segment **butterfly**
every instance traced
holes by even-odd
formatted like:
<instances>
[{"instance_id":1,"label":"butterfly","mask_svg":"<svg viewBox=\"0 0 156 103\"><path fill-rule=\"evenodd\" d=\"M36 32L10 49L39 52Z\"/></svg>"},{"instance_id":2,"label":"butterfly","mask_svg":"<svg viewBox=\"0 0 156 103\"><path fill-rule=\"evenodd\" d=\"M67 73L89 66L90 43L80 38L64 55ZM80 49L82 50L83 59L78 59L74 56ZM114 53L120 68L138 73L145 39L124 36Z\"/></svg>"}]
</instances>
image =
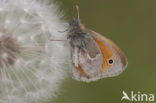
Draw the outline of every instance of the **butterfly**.
<instances>
[{"instance_id":1,"label":"butterfly","mask_svg":"<svg viewBox=\"0 0 156 103\"><path fill-rule=\"evenodd\" d=\"M79 17L79 10L78 6L76 6L78 14L78 18L73 18L69 23L68 37L66 38L68 39L70 43L71 59L71 65L73 78L79 81L81 81L88 82L97 80L103 78L116 76L122 73L123 71L126 67L128 63L126 58L124 54L119 48L117 45L107 38L100 34L90 29L85 28L81 23Z\"/></svg>"}]
</instances>

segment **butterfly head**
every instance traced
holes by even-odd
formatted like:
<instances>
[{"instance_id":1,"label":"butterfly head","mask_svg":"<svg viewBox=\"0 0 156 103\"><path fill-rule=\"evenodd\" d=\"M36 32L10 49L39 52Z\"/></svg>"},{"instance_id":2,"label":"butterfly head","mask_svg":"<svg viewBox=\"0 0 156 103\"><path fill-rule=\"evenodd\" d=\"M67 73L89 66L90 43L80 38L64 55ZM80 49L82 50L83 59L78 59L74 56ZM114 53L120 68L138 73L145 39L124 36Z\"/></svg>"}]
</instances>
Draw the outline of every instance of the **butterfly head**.
<instances>
[{"instance_id":1,"label":"butterfly head","mask_svg":"<svg viewBox=\"0 0 156 103\"><path fill-rule=\"evenodd\" d=\"M78 19L74 18L69 22L70 30L71 31L80 30L80 27L81 25Z\"/></svg>"}]
</instances>

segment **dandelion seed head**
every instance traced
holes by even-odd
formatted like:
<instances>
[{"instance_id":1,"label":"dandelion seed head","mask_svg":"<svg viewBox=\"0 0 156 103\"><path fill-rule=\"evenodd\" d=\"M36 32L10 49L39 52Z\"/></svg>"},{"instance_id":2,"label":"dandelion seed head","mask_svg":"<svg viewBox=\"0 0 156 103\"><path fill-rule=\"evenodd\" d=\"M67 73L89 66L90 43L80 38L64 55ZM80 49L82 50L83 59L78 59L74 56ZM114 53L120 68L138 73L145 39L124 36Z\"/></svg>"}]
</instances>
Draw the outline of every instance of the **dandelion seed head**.
<instances>
[{"instance_id":1,"label":"dandelion seed head","mask_svg":"<svg viewBox=\"0 0 156 103\"><path fill-rule=\"evenodd\" d=\"M66 65L68 48L66 47L66 43L62 42L52 42L51 39L66 39L66 33L59 33L58 30L65 30L64 23L65 22L61 20L61 16L57 14L57 6L54 4L48 5L47 0L0 0L0 103L42 103L48 99L56 96L56 92L59 88L58 87L66 76Z\"/></svg>"}]
</instances>

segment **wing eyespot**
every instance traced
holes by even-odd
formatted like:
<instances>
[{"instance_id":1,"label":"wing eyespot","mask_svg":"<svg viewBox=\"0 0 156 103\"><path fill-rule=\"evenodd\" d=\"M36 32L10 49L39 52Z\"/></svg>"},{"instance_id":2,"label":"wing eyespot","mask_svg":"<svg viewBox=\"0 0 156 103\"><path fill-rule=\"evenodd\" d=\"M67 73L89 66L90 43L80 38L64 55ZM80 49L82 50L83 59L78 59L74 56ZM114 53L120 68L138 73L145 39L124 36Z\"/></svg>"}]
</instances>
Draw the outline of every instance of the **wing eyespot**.
<instances>
[{"instance_id":1,"label":"wing eyespot","mask_svg":"<svg viewBox=\"0 0 156 103\"><path fill-rule=\"evenodd\" d=\"M107 61L109 65L113 65L114 64L114 60L111 58L109 59L107 60L109 61Z\"/></svg>"}]
</instances>

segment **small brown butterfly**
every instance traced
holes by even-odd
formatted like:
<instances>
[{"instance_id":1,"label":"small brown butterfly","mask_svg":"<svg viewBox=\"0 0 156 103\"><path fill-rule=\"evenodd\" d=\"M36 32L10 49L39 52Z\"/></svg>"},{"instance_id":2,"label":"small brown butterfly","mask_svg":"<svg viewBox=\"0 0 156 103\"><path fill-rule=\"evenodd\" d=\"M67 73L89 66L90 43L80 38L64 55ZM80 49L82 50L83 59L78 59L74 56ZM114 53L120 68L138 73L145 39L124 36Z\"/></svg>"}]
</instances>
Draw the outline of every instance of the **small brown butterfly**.
<instances>
[{"instance_id":1,"label":"small brown butterfly","mask_svg":"<svg viewBox=\"0 0 156 103\"><path fill-rule=\"evenodd\" d=\"M84 27L80 22L79 15L79 11L78 6L76 6L78 13L78 19L73 18L69 23L68 38L70 42L71 48L71 56L72 72L73 78L77 80L82 81L88 82L97 80L103 78L107 77L111 77L116 76L123 72L127 65L127 60L122 51L111 41L105 37L91 30Z\"/></svg>"}]
</instances>

